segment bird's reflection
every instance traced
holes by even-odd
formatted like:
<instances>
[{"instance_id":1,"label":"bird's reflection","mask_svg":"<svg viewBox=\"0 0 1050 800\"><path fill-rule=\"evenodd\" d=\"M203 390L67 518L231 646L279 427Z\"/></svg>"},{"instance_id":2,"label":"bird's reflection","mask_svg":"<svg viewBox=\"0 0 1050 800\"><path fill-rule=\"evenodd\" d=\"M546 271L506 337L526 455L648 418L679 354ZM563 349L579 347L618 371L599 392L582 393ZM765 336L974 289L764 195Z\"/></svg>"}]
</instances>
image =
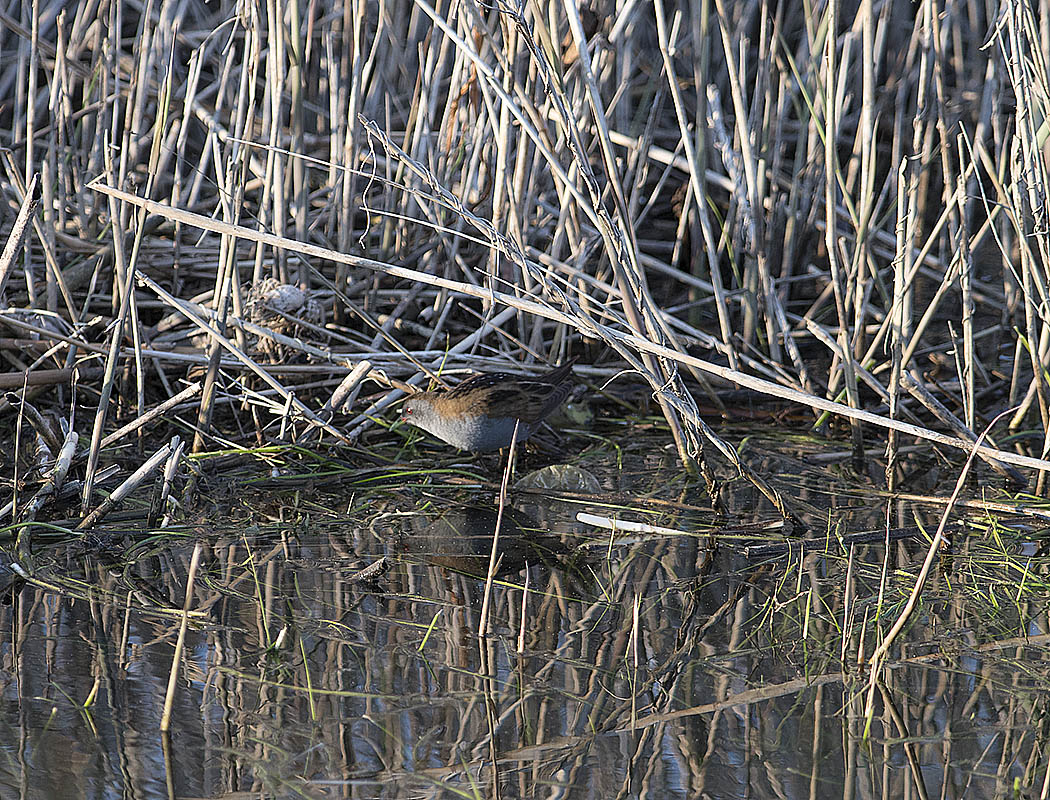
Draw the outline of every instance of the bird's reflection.
<instances>
[{"instance_id":1,"label":"bird's reflection","mask_svg":"<svg viewBox=\"0 0 1050 800\"><path fill-rule=\"evenodd\" d=\"M402 556L414 561L440 566L471 577L485 578L488 572L494 534L499 524L497 577L516 573L528 566L542 565L554 569L569 569L572 564L570 548L557 537L522 511L509 507L504 508L501 520L497 507L475 506L457 506L447 510L435 519L419 516L403 530L399 548Z\"/></svg>"}]
</instances>

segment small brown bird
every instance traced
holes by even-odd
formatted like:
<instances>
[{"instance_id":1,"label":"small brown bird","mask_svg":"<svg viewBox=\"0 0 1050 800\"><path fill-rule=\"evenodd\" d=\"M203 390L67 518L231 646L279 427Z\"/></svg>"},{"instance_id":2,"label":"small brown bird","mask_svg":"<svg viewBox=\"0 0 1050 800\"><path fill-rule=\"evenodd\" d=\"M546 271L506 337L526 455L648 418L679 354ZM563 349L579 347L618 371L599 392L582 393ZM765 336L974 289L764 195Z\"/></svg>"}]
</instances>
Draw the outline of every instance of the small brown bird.
<instances>
[{"instance_id":1,"label":"small brown bird","mask_svg":"<svg viewBox=\"0 0 1050 800\"><path fill-rule=\"evenodd\" d=\"M447 391L421 393L410 397L403 406L402 421L422 429L459 449L482 452L508 447L518 424L516 442L524 441L567 398L573 386L572 373L574 359L538 378L524 378L505 373L487 373L470 378Z\"/></svg>"}]
</instances>

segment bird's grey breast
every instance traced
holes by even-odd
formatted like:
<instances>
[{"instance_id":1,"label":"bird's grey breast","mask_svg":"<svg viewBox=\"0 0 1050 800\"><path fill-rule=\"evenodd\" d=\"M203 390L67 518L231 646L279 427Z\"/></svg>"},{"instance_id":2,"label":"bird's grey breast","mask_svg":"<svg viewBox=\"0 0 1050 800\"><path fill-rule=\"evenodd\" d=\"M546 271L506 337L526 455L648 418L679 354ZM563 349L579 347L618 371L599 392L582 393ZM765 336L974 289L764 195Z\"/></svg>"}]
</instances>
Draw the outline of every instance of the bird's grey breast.
<instances>
[{"instance_id":1,"label":"bird's grey breast","mask_svg":"<svg viewBox=\"0 0 1050 800\"><path fill-rule=\"evenodd\" d=\"M443 431L431 431L449 443L461 449L477 452L485 452L508 447L514 434L516 419L512 417L490 417L485 414L478 417L458 419L449 422ZM519 422L516 440L520 442L532 433L532 426L524 422Z\"/></svg>"}]
</instances>

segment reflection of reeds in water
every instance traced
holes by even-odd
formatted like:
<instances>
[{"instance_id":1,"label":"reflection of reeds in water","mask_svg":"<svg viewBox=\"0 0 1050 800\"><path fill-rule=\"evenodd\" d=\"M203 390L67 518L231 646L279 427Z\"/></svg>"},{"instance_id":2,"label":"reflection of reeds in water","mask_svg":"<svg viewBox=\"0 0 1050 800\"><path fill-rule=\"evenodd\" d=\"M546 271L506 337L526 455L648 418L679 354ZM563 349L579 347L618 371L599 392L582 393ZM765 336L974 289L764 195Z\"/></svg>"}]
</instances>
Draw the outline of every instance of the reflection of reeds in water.
<instances>
[{"instance_id":1,"label":"reflection of reeds in water","mask_svg":"<svg viewBox=\"0 0 1050 800\"><path fill-rule=\"evenodd\" d=\"M876 687L871 726L865 730L865 662L909 592L926 546L923 539L870 544L829 535L824 547L753 559L742 553L762 532L723 531L698 512L639 502L612 511L607 497L584 506L608 515L645 519L662 533L612 533L573 522L582 499L551 505L542 524L509 507L500 538L508 548L492 590L488 639L476 638L493 511L459 504L462 488L425 487L431 508L393 515L406 489L374 491L348 518L317 515L311 525L266 521L279 506L260 507L249 526L217 523L207 531L172 717L174 780L184 794L250 791L323 797L333 782L352 781L361 796L449 795L453 789L490 796L493 779L506 797L544 797L561 785L566 797L672 795L680 789L728 797L748 785L756 796L809 796L809 785L875 787L885 795L940 795L943 782L981 798L1014 775L1038 784L1046 739L1032 723L1042 711L1046 636L1047 556L1006 528L982 537L978 514L934 575L921 611L905 630ZM13 735L110 764L162 762L154 742L192 547L171 535L138 541L113 533L71 561L64 550L38 552L32 584L0 611L4 667L25 713L6 722ZM62 797L62 770L43 775L29 763L24 773ZM371 582L354 579L362 567L386 557L386 572ZM151 778L132 772L125 780L147 793ZM857 519L871 510L857 498Z\"/></svg>"}]
</instances>

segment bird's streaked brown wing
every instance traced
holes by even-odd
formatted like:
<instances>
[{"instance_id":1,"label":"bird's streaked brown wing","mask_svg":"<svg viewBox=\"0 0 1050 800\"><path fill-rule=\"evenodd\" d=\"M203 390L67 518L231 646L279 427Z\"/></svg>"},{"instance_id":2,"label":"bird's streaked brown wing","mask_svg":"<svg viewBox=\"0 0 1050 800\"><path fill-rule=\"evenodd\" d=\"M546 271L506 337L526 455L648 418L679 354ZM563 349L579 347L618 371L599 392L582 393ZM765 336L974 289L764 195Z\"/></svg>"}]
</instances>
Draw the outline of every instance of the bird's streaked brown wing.
<instances>
[{"instance_id":1,"label":"bird's streaked brown wing","mask_svg":"<svg viewBox=\"0 0 1050 800\"><path fill-rule=\"evenodd\" d=\"M570 377L574 359L543 376L536 378L522 378L506 373L489 373L472 377L441 395L441 402L461 403L469 399L473 411L493 417L512 417L527 423L535 423L545 418L566 399L573 386Z\"/></svg>"}]
</instances>

